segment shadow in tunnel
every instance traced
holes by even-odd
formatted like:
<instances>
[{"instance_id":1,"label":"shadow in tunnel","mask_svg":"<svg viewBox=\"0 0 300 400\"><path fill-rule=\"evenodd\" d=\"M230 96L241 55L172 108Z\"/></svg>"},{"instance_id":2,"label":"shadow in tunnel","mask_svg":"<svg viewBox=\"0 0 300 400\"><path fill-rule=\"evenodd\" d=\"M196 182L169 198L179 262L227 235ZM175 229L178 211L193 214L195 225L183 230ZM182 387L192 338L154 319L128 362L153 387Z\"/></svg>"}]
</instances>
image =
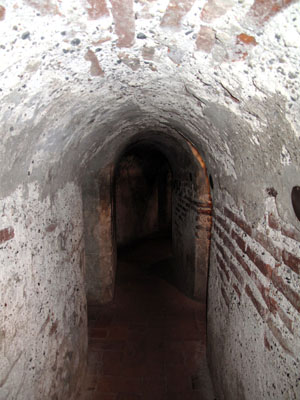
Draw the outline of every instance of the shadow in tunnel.
<instances>
[{"instance_id":1,"label":"shadow in tunnel","mask_svg":"<svg viewBox=\"0 0 300 400\"><path fill-rule=\"evenodd\" d=\"M110 269L115 276L112 300L103 304L90 302L88 308L89 347L88 352L88 372L83 391L83 400L154 400L197 400L214 400L213 392L206 360L206 292L209 244L211 224L211 206L208 181L203 161L197 151L189 143L184 143L185 149L168 139L165 146L161 145L159 137L154 135L150 140L134 142L123 151L116 163L113 179L106 179L110 186L107 192L113 193L110 202L112 212L107 213L106 205L100 214L102 225L111 237L112 248L116 249L112 258L117 260L116 268ZM107 243L102 239L103 251L98 253L104 258ZM100 186L100 193L105 191L105 186ZM99 266L105 272L105 267L100 262ZM103 219L103 215L107 215L109 219Z\"/></svg>"},{"instance_id":2,"label":"shadow in tunnel","mask_svg":"<svg viewBox=\"0 0 300 400\"><path fill-rule=\"evenodd\" d=\"M213 392L206 363L206 344L205 305L189 298L160 276L162 272L158 270L158 264L162 270L166 259L171 256L171 245L169 236L158 235L140 241L131 247L126 247L119 253L114 302L101 306L89 306L89 345L88 372L82 399L94 400L99 399L138 400L165 400L169 399L176 400L214 400Z\"/></svg>"}]
</instances>

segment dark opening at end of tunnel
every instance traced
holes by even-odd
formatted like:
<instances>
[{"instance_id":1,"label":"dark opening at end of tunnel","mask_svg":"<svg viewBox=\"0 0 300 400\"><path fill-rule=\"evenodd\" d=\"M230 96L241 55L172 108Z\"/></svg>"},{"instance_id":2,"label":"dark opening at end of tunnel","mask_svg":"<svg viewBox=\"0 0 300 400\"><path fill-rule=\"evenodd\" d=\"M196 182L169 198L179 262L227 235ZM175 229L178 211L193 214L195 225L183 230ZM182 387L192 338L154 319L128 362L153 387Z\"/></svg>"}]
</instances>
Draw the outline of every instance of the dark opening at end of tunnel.
<instances>
[{"instance_id":1,"label":"dark opening at end of tunnel","mask_svg":"<svg viewBox=\"0 0 300 400\"><path fill-rule=\"evenodd\" d=\"M115 227L118 256L133 255L148 265L149 270L160 272L163 276L171 278L172 236L172 173L171 168L165 156L151 145L143 145L139 144L128 148L119 160L115 173L114 190L115 212Z\"/></svg>"}]
</instances>

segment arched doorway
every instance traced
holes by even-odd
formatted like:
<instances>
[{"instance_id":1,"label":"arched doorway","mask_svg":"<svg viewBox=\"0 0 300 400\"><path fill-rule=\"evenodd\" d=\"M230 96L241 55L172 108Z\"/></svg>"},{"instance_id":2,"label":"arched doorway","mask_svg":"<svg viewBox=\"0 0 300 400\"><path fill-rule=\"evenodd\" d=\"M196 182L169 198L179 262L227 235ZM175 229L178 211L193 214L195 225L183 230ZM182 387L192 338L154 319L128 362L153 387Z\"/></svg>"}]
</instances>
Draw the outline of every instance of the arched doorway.
<instances>
[{"instance_id":1,"label":"arched doorway","mask_svg":"<svg viewBox=\"0 0 300 400\"><path fill-rule=\"evenodd\" d=\"M94 286L90 285L90 292L89 356L96 363L89 366L89 376L93 379L86 392L89 397L92 392L122 398L148 399L153 398L214 398L206 361L206 300L212 205L205 165L198 151L186 140L156 133L137 136L124 145L115 160L102 169L98 180L89 189L86 205L93 205L89 219L93 216L93 225L88 228L86 239L93 253L87 254L86 260L90 259L94 268L88 278L93 280ZM172 244L170 253L161 240L168 238ZM158 239L149 245L149 237ZM166 265L166 259L170 256L171 262Z\"/></svg>"},{"instance_id":2,"label":"arched doorway","mask_svg":"<svg viewBox=\"0 0 300 400\"><path fill-rule=\"evenodd\" d=\"M153 233L160 224L165 225L167 229L171 226L172 240L174 282L177 287L187 295L202 302L206 302L210 239L212 205L208 180L204 161L195 146L181 136L176 136L158 132L147 132L133 137L122 145L115 158L106 167L102 168L97 179L87 184L83 191L86 252L85 256L87 271L87 299L89 304L103 304L113 299L114 285L116 270L117 241L125 242L135 235L135 239L144 235ZM127 165L117 179L124 179L129 162L135 160L131 173L137 173L142 164L144 169L148 169L149 178L154 169L163 165L172 172L172 185L167 189L161 194L159 208L157 203L159 191L163 185L157 184L144 187L144 194L149 197L146 202L138 201L139 211L134 218L141 219L142 213L146 213L145 223L139 225L140 233L134 226L134 231L128 230L128 237L122 232L116 233L115 229L117 216L114 209L114 180L118 173L118 164L125 154L129 155L123 165ZM148 164L153 157L158 159L154 165ZM145 182L148 178L140 174L141 182ZM168 174L162 174L161 180L167 179ZM171 219L167 212L172 209ZM172 206L167 205L172 197ZM129 209L127 209L124 215L128 215ZM138 168L137 159L141 160ZM120 225L128 228L125 223ZM131 197L133 202L134 192Z\"/></svg>"}]
</instances>

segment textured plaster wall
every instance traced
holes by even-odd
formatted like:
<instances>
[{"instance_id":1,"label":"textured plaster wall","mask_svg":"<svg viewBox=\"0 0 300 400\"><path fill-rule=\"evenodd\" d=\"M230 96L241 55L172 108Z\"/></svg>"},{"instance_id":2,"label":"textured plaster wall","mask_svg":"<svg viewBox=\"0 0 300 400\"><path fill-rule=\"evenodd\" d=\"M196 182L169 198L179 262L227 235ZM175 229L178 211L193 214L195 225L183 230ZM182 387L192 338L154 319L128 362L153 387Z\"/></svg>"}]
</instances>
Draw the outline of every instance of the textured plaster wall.
<instances>
[{"instance_id":1,"label":"textured plaster wall","mask_svg":"<svg viewBox=\"0 0 300 400\"><path fill-rule=\"evenodd\" d=\"M86 279L85 283L87 300L88 304L92 304L107 303L113 299L116 264L117 255L116 252L116 244L114 238L113 209L112 205L113 199L112 195L113 191L112 187L113 183L113 169L110 164L106 168L102 168L101 173L97 175L97 178L89 180L83 184L83 205L84 227L85 256L86 272Z\"/></svg>"},{"instance_id":2,"label":"textured plaster wall","mask_svg":"<svg viewBox=\"0 0 300 400\"><path fill-rule=\"evenodd\" d=\"M295 218L290 199L291 188L299 183L300 100L299 95L300 14L298 1L252 0L172 0L168 1L94 0L0 0L1 139L0 143L1 253L1 311L5 316L1 324L1 345L5 355L1 360L0 390L3 397L9 399L71 398L75 396L85 357L85 311L79 255L83 244L74 250L82 235L80 187L96 178L103 167L107 166L130 137L150 130L175 136L183 135L198 149L214 182L213 199L215 213L212 239L208 318L210 359L216 390L220 399L244 399L299 398L299 294L299 221ZM59 224L51 232L43 233L53 223ZM271 212L276 216L277 225L269 220ZM246 232L240 226L242 220L247 224ZM69 232L67 226L72 222L73 230ZM37 270L35 280L31 269ZM33 229L27 223L30 216ZM64 231L69 239L63 240Z\"/></svg>"},{"instance_id":3,"label":"textured plaster wall","mask_svg":"<svg viewBox=\"0 0 300 400\"><path fill-rule=\"evenodd\" d=\"M209 359L213 367L213 360L219 360L222 368L211 368L215 381L219 381L218 391L220 398L235 398L239 399L264 398L299 399L299 316L300 308L299 285L299 259L300 239L299 230L294 228L279 217L273 190L268 192L265 214L258 225L247 222L245 216L226 195L221 203L215 206L209 289L208 326L214 337L209 344Z\"/></svg>"},{"instance_id":4,"label":"textured plaster wall","mask_svg":"<svg viewBox=\"0 0 300 400\"><path fill-rule=\"evenodd\" d=\"M79 188L69 183L52 197L40 201L38 184L31 184L26 188L20 185L9 198L1 202L1 228L10 227L10 234L6 241L1 237L1 286L0 375L0 399L56 399L59 392L61 398L74 399L74 391L78 390L85 367L84 361L87 349L86 336L86 303L83 285L84 277L82 225L82 214Z\"/></svg>"}]
</instances>

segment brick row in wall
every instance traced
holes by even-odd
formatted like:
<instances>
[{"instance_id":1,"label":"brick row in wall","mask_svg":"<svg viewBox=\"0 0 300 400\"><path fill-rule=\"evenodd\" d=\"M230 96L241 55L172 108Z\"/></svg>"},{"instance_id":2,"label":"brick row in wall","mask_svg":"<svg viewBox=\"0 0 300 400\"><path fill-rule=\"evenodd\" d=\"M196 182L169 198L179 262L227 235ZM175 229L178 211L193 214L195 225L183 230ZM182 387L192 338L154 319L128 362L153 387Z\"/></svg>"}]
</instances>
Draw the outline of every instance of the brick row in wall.
<instances>
[{"instance_id":1,"label":"brick row in wall","mask_svg":"<svg viewBox=\"0 0 300 400\"><path fill-rule=\"evenodd\" d=\"M265 234L253 228L242 218L231 210L225 207L223 211L214 209L214 244L216 252L216 260L222 283L221 294L227 307L231 307L227 290L230 286L235 292L239 300L243 294L250 299L258 313L272 334L286 352L293 354L293 350L274 320L278 317L289 333L294 334L292 319L280 304L277 294L279 292L298 313L300 312L300 296L298 292L280 273L280 268L285 268L299 275L300 269L300 259L296 252L289 251L283 246L284 240L280 240L281 246ZM292 227L288 226L270 213L267 217L268 229L275 231L284 237L294 240L295 242L300 241L300 234ZM267 349L270 349L270 343L266 337L264 342Z\"/></svg>"},{"instance_id":2,"label":"brick row in wall","mask_svg":"<svg viewBox=\"0 0 300 400\"><path fill-rule=\"evenodd\" d=\"M199 232L205 230L210 236L211 226L211 222L212 206L211 201L206 201L196 200L197 194L192 192L190 188L190 184L188 183L176 181L174 187L174 197L176 196L174 211L174 215L175 217L174 222L177 236L182 236L182 224L186 224L187 220L187 217L192 215L191 219L193 221L190 227L194 232L195 239L202 238Z\"/></svg>"},{"instance_id":3,"label":"brick row in wall","mask_svg":"<svg viewBox=\"0 0 300 400\"><path fill-rule=\"evenodd\" d=\"M11 227L10 227L0 230L0 244L1 244L13 238L14 236L14 229Z\"/></svg>"}]
</instances>

